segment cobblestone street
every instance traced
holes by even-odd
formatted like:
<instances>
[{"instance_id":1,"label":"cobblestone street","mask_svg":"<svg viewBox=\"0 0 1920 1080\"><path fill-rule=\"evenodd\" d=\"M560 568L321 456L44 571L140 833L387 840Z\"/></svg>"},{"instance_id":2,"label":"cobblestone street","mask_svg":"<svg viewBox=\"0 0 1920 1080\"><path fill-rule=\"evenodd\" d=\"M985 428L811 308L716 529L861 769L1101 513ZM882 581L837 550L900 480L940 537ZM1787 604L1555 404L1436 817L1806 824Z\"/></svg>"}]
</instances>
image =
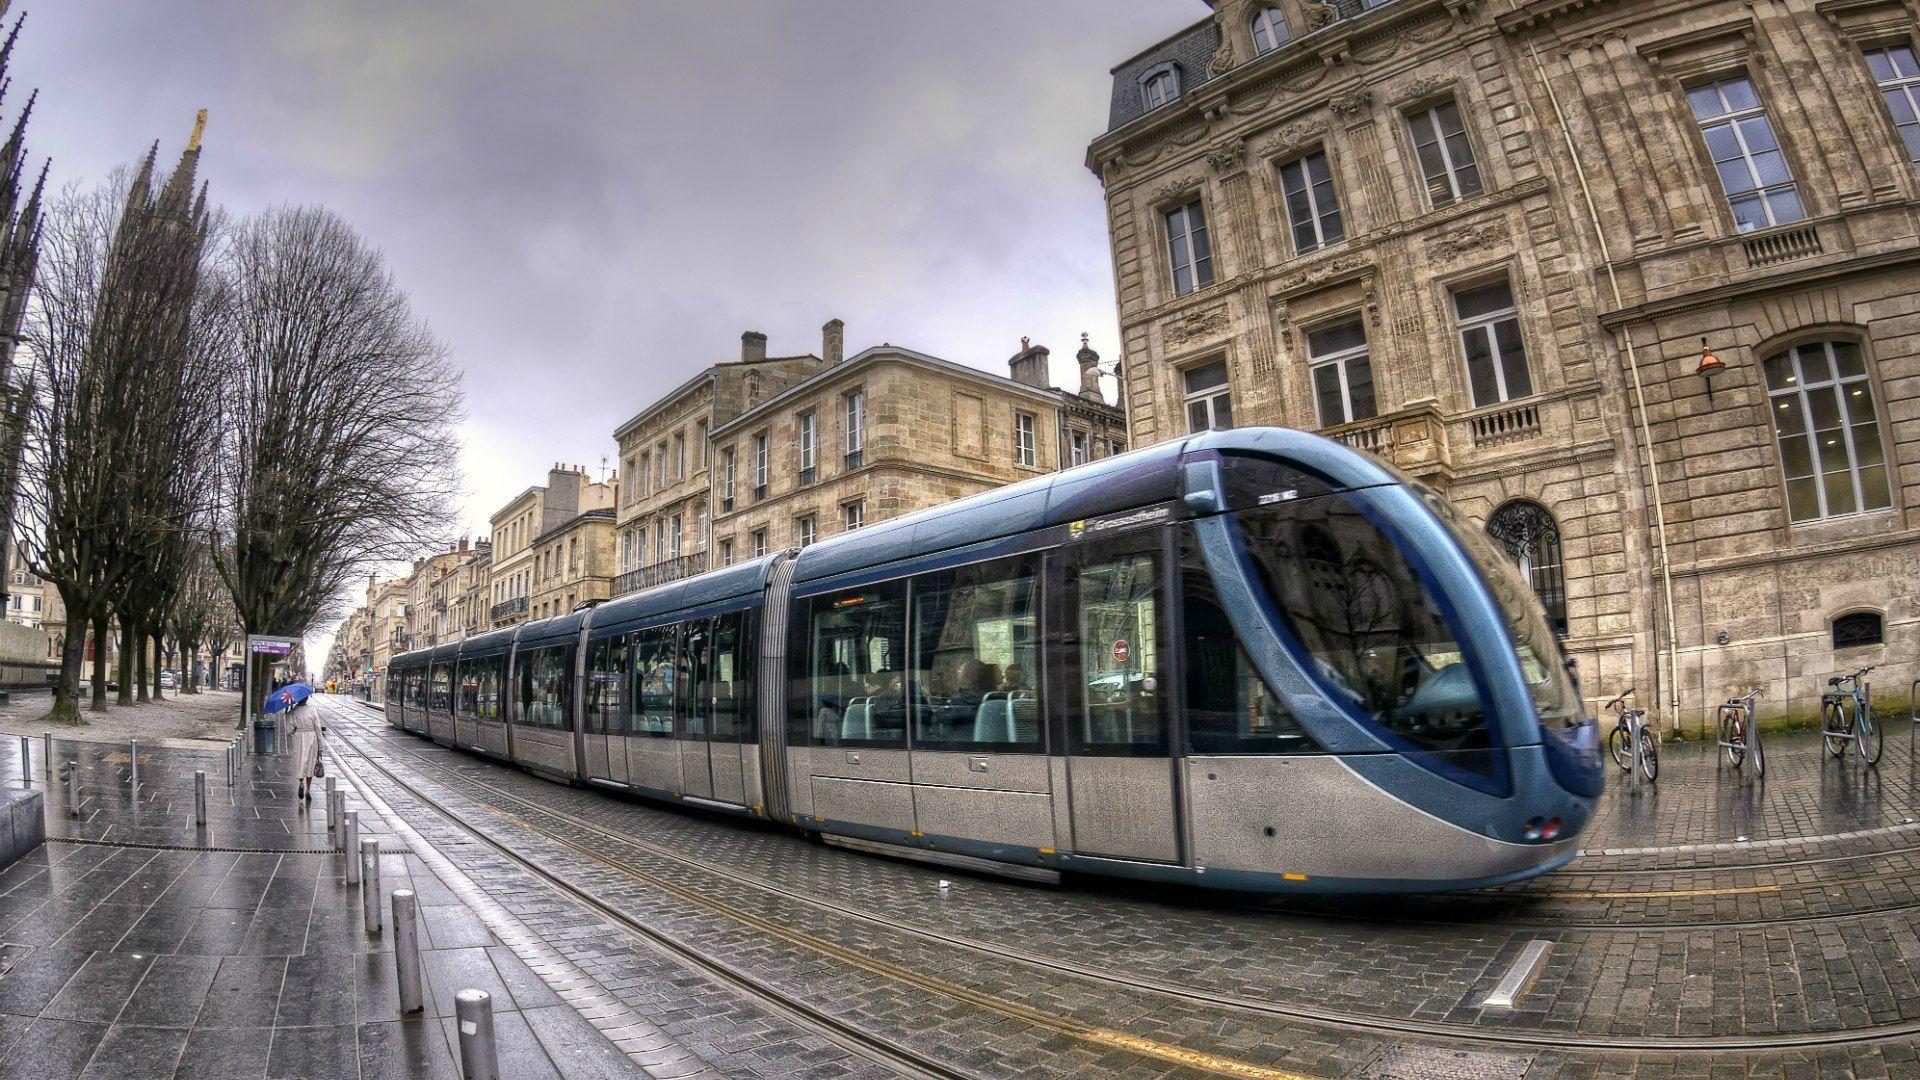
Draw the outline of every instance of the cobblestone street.
<instances>
[{"instance_id":1,"label":"cobblestone street","mask_svg":"<svg viewBox=\"0 0 1920 1080\"><path fill-rule=\"evenodd\" d=\"M392 729L366 705L323 697L331 767L366 835L380 838L383 889L412 888L420 899L427 1007L423 1018L399 1017L390 932L369 936L322 806L295 801L280 757L248 757L229 790L221 752L142 746L137 790L123 746L61 741L55 759L80 762L80 814L68 816L63 785L47 790L49 844L0 874L0 1050L9 1076L457 1076L450 999L463 986L493 993L505 1076L1227 1075L1261 1077L1910 1076L1920 1016L1915 760L1898 737L1875 775L1824 758L1809 737L1776 737L1763 784L1723 769L1699 746L1669 747L1660 786L1636 793L1616 783L1579 860L1530 884L1455 896L1286 903L1100 881L1032 886L823 847L785 830L555 785ZM1540 942L1547 954L1511 1008L1486 1005L1497 984ZM209 773L209 823L194 828L192 770ZM19 739L0 744L0 783L20 784ZM33 739L33 786L45 787L40 739Z\"/></svg>"}]
</instances>

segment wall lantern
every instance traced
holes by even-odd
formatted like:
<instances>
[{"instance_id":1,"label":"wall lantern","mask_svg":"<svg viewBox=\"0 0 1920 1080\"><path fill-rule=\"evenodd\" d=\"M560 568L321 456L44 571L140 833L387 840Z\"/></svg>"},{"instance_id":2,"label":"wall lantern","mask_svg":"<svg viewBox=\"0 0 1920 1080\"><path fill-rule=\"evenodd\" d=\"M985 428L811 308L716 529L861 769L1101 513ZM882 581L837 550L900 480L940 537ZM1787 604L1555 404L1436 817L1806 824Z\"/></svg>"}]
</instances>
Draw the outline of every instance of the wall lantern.
<instances>
[{"instance_id":1,"label":"wall lantern","mask_svg":"<svg viewBox=\"0 0 1920 1080\"><path fill-rule=\"evenodd\" d=\"M1702 337L1702 354L1696 373L1705 383L1709 407L1712 405L1712 379L1726 370L1726 365L1712 351L1708 345L1707 339Z\"/></svg>"}]
</instances>

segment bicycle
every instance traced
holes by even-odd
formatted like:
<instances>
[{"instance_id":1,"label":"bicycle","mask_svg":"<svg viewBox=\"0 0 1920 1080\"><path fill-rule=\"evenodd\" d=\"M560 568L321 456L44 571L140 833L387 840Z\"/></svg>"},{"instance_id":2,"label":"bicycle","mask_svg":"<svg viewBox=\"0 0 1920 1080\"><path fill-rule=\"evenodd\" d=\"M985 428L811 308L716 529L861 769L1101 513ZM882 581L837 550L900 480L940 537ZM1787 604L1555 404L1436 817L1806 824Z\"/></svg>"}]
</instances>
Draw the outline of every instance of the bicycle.
<instances>
[{"instance_id":1,"label":"bicycle","mask_svg":"<svg viewBox=\"0 0 1920 1080\"><path fill-rule=\"evenodd\" d=\"M1635 693L1635 688L1630 688L1607 703L1603 708L1616 713L1616 722L1607 739L1609 750L1617 766L1623 771L1631 772L1633 768L1633 749L1635 734L1637 730L1641 753L1641 772L1648 782L1656 781L1658 772L1658 742L1653 733L1644 723L1645 710L1625 708L1626 699Z\"/></svg>"},{"instance_id":2,"label":"bicycle","mask_svg":"<svg viewBox=\"0 0 1920 1080\"><path fill-rule=\"evenodd\" d=\"M1756 777L1764 773L1764 750L1758 729L1753 717L1755 699L1763 694L1765 688L1756 688L1747 695L1730 699L1718 709L1718 745L1723 749L1728 765L1738 768L1747 756L1751 755L1753 772Z\"/></svg>"},{"instance_id":3,"label":"bicycle","mask_svg":"<svg viewBox=\"0 0 1920 1080\"><path fill-rule=\"evenodd\" d=\"M1821 695L1822 741L1828 753L1836 759L1844 755L1849 741L1855 745L1864 764L1876 767L1884 747L1884 733L1870 700L1870 686L1862 679L1878 665L1870 665L1849 675L1829 677L1830 691Z\"/></svg>"}]
</instances>

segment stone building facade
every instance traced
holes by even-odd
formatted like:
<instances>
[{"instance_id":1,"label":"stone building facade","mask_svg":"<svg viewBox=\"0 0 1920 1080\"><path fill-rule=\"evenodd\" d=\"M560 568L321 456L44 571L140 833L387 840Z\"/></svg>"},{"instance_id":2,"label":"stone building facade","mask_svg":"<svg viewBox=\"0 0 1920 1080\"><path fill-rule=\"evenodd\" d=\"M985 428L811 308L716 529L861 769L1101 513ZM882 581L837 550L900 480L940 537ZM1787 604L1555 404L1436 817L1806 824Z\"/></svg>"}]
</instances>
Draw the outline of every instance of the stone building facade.
<instances>
[{"instance_id":1,"label":"stone building facade","mask_svg":"<svg viewBox=\"0 0 1920 1080\"><path fill-rule=\"evenodd\" d=\"M570 612L582 603L609 599L615 564L615 510L611 505L588 508L535 540L535 556L538 568L531 603L531 618L538 619ZM611 499L613 485L594 485Z\"/></svg>"},{"instance_id":2,"label":"stone building facade","mask_svg":"<svg viewBox=\"0 0 1920 1080\"><path fill-rule=\"evenodd\" d=\"M584 467L556 465L549 471L546 485L527 488L491 517L489 591L493 600L488 609L487 629L496 629L526 621L535 609L534 594L544 593L555 580L555 553L550 542L544 546L541 541L585 512L612 508L616 500L617 476L601 481L591 481Z\"/></svg>"},{"instance_id":3,"label":"stone building facade","mask_svg":"<svg viewBox=\"0 0 1920 1080\"><path fill-rule=\"evenodd\" d=\"M1100 398L1098 355L1082 348L1082 394L1051 388L1045 348L1024 343L1004 377L896 346L878 346L837 362L713 429L713 562L724 565L860 527L1114 452L1126 445L1120 411Z\"/></svg>"},{"instance_id":4,"label":"stone building facade","mask_svg":"<svg viewBox=\"0 0 1920 1080\"><path fill-rule=\"evenodd\" d=\"M1727 695L1763 686L1766 711L1812 712L1828 675L1879 662L1878 686L1902 691L1916 674L1915 583L1920 574L1920 234L1914 7L1899 0L1521 0L1499 5L1449 0L1211 0L1212 14L1115 68L1110 128L1088 151L1106 192L1127 366L1123 389L1136 445L1219 424L1275 424L1324 431L1433 483L1524 563L1579 662L1586 694L1598 700L1633 684L1672 721L1699 730Z\"/></svg>"},{"instance_id":5,"label":"stone building facade","mask_svg":"<svg viewBox=\"0 0 1920 1080\"><path fill-rule=\"evenodd\" d=\"M711 365L637 414L615 431L622 471L616 529L616 576L612 591L615 596L703 571L710 567L712 430L820 370L827 361L813 355L767 357L767 337L760 332L743 333L740 360ZM823 353L837 361L844 331L838 319L823 326Z\"/></svg>"}]
</instances>

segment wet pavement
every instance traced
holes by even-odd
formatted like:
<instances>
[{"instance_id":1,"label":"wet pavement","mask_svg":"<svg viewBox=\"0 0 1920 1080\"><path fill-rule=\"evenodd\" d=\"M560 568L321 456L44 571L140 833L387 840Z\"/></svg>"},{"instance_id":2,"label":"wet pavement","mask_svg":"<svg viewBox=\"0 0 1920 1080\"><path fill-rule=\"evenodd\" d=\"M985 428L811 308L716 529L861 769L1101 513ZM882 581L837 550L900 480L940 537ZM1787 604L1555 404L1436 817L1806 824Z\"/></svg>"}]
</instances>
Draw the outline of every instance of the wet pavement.
<instances>
[{"instance_id":1,"label":"wet pavement","mask_svg":"<svg viewBox=\"0 0 1920 1080\"><path fill-rule=\"evenodd\" d=\"M1697 744L1666 747L1660 784L1636 792L1616 783L1569 867L1526 884L1453 896L1262 900L1097 881L1040 887L827 848L784 829L556 785L389 728L373 710L326 698L331 768L382 843L385 886L412 883L422 898L430 1018L397 1019L388 936L368 938L320 809L295 803L277 759L249 759L229 793L220 751L144 750L137 797L123 746L82 749L82 814L68 818L56 786L46 848L0 876L0 1075L440 1075L455 1068L446 1002L462 984L495 991L506 1075L951 1076L1529 1077L1920 1076L1920 784L1903 727L1876 771L1826 758L1810 736L1773 737L1765 780L1753 782ZM1544 956L1510 1008L1487 1004L1496 987L1530 954ZM205 830L192 825L191 769L207 768L213 805ZM17 747L0 745L0 783L18 783Z\"/></svg>"}]
</instances>

